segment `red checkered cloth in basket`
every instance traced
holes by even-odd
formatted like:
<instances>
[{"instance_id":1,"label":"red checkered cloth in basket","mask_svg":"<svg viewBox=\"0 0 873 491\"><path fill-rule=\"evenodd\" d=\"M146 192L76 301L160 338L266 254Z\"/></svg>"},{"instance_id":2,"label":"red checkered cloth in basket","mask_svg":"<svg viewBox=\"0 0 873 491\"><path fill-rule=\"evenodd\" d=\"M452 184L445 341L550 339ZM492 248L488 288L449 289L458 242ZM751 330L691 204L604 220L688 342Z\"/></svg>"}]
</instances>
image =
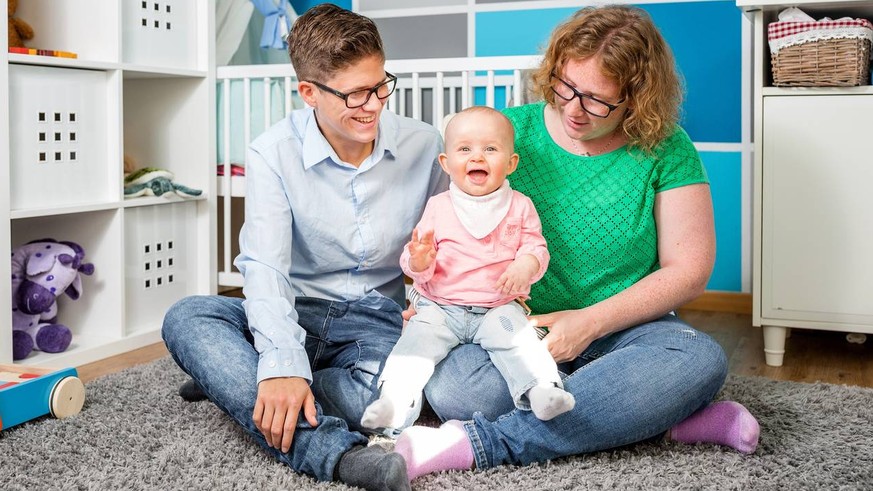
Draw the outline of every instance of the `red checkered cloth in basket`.
<instances>
[{"instance_id":1,"label":"red checkered cloth in basket","mask_svg":"<svg viewBox=\"0 0 873 491\"><path fill-rule=\"evenodd\" d=\"M772 41L777 39L812 30L819 30L823 31L831 29L852 28L864 28L873 29L873 23L866 19L842 19L838 20L806 21L781 21L768 24L768 40Z\"/></svg>"}]
</instances>

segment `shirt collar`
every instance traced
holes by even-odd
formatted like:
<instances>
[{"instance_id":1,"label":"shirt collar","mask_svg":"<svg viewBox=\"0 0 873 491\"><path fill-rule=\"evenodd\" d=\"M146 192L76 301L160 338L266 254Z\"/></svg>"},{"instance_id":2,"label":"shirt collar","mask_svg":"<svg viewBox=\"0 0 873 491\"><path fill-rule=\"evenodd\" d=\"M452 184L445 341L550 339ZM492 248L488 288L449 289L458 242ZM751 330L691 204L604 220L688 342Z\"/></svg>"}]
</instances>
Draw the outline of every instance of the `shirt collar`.
<instances>
[{"instance_id":1,"label":"shirt collar","mask_svg":"<svg viewBox=\"0 0 873 491\"><path fill-rule=\"evenodd\" d=\"M329 159L338 164L343 163L319 129L313 108L307 108L309 113L304 122L303 135L304 146L302 154L304 169L308 169ZM389 111L383 110L380 117L380 123L373 152L359 165L359 171L364 171L372 167L384 157L394 159L396 155L398 126L396 116Z\"/></svg>"}]
</instances>

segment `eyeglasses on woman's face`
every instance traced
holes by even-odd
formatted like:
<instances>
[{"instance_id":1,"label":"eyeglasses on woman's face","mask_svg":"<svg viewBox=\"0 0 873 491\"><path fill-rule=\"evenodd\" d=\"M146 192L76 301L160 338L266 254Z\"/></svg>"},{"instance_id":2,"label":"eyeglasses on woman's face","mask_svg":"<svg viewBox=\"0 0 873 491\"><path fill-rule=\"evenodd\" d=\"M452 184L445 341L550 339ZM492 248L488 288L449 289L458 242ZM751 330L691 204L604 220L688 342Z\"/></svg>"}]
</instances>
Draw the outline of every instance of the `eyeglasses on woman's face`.
<instances>
[{"instance_id":1,"label":"eyeglasses on woman's face","mask_svg":"<svg viewBox=\"0 0 873 491\"><path fill-rule=\"evenodd\" d=\"M395 75L386 72L387 79L379 84L371 88L358 90L347 93L344 93L321 83L307 79L306 82L311 83L320 89L343 99L347 108L352 109L358 108L366 105L374 93L381 102L387 99L393 92L396 86L397 78Z\"/></svg>"},{"instance_id":2,"label":"eyeglasses on woman's face","mask_svg":"<svg viewBox=\"0 0 873 491\"><path fill-rule=\"evenodd\" d=\"M578 91L567 82L551 73L552 82L551 89L561 100L570 101L575 98L579 99L582 108L586 113L599 118L606 118L623 103L626 102L624 98L619 101L615 104L611 104L587 94L582 93Z\"/></svg>"}]
</instances>

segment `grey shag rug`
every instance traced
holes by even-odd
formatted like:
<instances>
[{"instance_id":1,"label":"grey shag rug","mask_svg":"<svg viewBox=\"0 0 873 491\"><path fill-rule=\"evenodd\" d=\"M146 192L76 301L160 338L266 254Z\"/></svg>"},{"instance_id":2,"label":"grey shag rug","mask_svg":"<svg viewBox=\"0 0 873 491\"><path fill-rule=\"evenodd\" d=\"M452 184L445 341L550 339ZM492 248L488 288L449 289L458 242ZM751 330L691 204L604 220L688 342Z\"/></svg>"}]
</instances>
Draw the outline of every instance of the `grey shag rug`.
<instances>
[{"instance_id":1,"label":"grey shag rug","mask_svg":"<svg viewBox=\"0 0 873 491\"><path fill-rule=\"evenodd\" d=\"M86 383L86 401L82 413L63 421L46 417L0 432L0 490L104 489L229 489L252 490L351 489L338 483L319 483L272 460L210 402L184 403L175 392L186 377L169 357ZM730 375L720 397L741 401L758 417L762 428L759 449L750 457L713 445L684 445L672 443L646 443L524 467L507 466L482 472L452 472L422 477L413 482L413 489L430 490L459 489L481 490L632 489L873 489L873 389L817 383L807 384Z\"/></svg>"}]
</instances>

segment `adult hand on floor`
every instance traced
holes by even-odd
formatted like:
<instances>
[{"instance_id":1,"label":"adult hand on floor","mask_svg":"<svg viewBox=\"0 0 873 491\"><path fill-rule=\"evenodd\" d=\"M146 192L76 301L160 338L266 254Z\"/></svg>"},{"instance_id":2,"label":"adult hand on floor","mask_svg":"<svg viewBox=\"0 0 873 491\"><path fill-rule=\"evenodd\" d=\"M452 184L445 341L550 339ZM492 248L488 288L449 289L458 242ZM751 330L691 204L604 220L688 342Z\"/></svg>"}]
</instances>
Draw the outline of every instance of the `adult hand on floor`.
<instances>
[{"instance_id":1,"label":"adult hand on floor","mask_svg":"<svg viewBox=\"0 0 873 491\"><path fill-rule=\"evenodd\" d=\"M258 388L258 394L253 413L253 420L264 436L269 447L280 449L284 453L289 451L294 435L299 415L301 410L311 426L317 426L315 399L307 380L299 377L269 378L260 382Z\"/></svg>"}]
</instances>

